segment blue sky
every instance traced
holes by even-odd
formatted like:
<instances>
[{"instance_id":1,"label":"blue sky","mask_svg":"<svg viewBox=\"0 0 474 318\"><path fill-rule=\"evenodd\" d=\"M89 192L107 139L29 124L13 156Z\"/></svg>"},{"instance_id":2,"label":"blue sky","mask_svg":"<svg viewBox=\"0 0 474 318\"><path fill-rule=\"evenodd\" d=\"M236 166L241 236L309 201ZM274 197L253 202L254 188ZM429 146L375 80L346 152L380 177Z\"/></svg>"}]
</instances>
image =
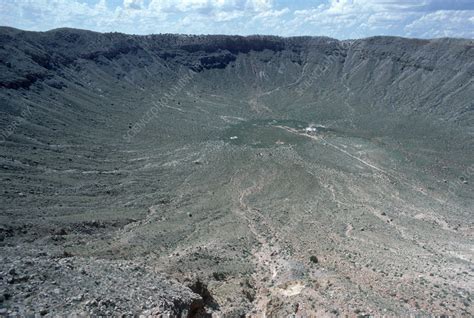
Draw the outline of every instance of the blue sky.
<instances>
[{"instance_id":1,"label":"blue sky","mask_svg":"<svg viewBox=\"0 0 474 318\"><path fill-rule=\"evenodd\" d=\"M114 31L135 34L168 33L213 34L270 34L286 36L299 35L324 35L340 39L359 38L377 35L392 35L423 38L448 37L474 38L474 0L288 0L0 0L0 24L30 30L42 31L62 27L72 27L105 32Z\"/></svg>"}]
</instances>

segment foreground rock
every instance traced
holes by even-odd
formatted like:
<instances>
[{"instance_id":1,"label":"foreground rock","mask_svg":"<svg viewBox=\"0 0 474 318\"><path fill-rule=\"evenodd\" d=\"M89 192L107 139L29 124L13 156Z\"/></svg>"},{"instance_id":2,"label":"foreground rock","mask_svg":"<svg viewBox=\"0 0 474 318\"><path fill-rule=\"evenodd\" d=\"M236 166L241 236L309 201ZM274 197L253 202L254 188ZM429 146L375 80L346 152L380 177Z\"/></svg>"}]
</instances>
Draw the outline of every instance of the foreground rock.
<instances>
[{"instance_id":1,"label":"foreground rock","mask_svg":"<svg viewBox=\"0 0 474 318\"><path fill-rule=\"evenodd\" d=\"M171 317L202 317L207 316L202 297L176 281L155 272L152 267L143 262L111 260L71 257L64 258L41 252L37 256L31 249L28 254L19 254L16 248L2 249L2 256L0 270L2 280L0 281L1 305L4 309L3 314L14 316L28 316L32 315L51 316L77 315L86 316L119 316L124 315L128 316L147 315L152 314L156 316Z\"/></svg>"}]
</instances>

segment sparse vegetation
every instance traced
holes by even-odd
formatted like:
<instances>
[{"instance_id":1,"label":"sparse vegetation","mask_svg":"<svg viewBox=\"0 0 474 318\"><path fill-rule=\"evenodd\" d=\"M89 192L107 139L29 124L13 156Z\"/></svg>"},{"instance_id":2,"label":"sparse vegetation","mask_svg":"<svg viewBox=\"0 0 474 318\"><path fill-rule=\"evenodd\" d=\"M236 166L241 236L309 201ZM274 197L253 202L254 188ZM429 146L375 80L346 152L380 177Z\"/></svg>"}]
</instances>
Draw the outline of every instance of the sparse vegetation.
<instances>
[{"instance_id":1,"label":"sparse vegetation","mask_svg":"<svg viewBox=\"0 0 474 318\"><path fill-rule=\"evenodd\" d=\"M0 315L19 316L51 315L132 316L242 316L252 312L281 318L297 311L299 316L356 315L384 316L474 315L471 302L463 296L473 293L469 247L472 242L473 186L470 165L474 156L472 145L472 41L460 39L421 40L381 37L351 41L304 37L299 38L171 35L135 36L64 29L35 33L0 27L0 125L0 207L0 273Z\"/></svg>"},{"instance_id":2,"label":"sparse vegetation","mask_svg":"<svg viewBox=\"0 0 474 318\"><path fill-rule=\"evenodd\" d=\"M319 261L317 257L313 255L311 255L309 259L310 259L310 261L314 264L318 264Z\"/></svg>"}]
</instances>

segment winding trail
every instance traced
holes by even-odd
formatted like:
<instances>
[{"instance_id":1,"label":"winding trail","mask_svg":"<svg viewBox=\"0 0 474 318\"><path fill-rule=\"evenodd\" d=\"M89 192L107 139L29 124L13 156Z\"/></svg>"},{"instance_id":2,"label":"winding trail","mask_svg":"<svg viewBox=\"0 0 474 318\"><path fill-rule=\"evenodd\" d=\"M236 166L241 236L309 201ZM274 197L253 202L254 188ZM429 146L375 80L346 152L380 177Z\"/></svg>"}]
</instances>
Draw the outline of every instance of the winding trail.
<instances>
[{"instance_id":1,"label":"winding trail","mask_svg":"<svg viewBox=\"0 0 474 318\"><path fill-rule=\"evenodd\" d=\"M272 178L272 175L266 175L258 178L256 182L240 191L238 195L238 208L234 211L237 215L246 221L251 232L259 243L252 252L255 264L255 272L253 276L255 283L255 299L253 305L253 313L259 317L267 317L267 307L273 297L278 293L282 293L281 289L270 286L270 282L278 279L279 275L285 271L287 260L283 257L284 253L278 242L277 231L270 223L266 216L261 213L259 209L251 207L248 202L248 197L261 191L268 180ZM296 292L299 293L301 289L294 290L292 284L288 293L292 295ZM243 180L234 180L237 188L241 188L241 184Z\"/></svg>"},{"instance_id":2,"label":"winding trail","mask_svg":"<svg viewBox=\"0 0 474 318\"><path fill-rule=\"evenodd\" d=\"M304 132L299 131L296 129L287 126L275 125L274 127L286 130L287 132L317 141L322 142L336 150L355 160L372 169L378 172L411 188L415 192L419 193L426 197L430 198L438 203L445 203L441 199L434 197L421 188L421 187L414 184L409 181L405 180L400 176L396 176L390 172L371 163L365 160L350 153L339 146L329 141L322 136L318 136L310 135Z\"/></svg>"},{"instance_id":3,"label":"winding trail","mask_svg":"<svg viewBox=\"0 0 474 318\"><path fill-rule=\"evenodd\" d=\"M297 130L289 127L277 125L274 127L278 128L283 129L293 134L295 134L308 138L318 141L322 141L331 147L358 161L367 166L375 170L395 179L397 179L387 171L372 164L358 157L353 155L340 147L330 142L324 138L319 136L309 135L305 133L300 132Z\"/></svg>"}]
</instances>

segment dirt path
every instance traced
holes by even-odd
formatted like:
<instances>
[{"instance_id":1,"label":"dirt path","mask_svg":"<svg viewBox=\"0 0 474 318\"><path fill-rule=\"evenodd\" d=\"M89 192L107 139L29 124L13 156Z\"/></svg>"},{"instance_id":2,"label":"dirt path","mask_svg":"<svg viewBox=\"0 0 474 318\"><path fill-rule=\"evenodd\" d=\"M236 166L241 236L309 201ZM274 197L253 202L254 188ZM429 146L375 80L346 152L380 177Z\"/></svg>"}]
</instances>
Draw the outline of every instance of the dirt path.
<instances>
[{"instance_id":1,"label":"dirt path","mask_svg":"<svg viewBox=\"0 0 474 318\"><path fill-rule=\"evenodd\" d=\"M250 186L239 191L238 200L238 207L235 212L240 217L246 221L251 232L259 243L252 252L253 257L255 264L255 272L253 276L255 283L256 296L253 306L252 317L266 317L268 305L271 299L278 294L296 295L302 290L301 286L288 285L288 290L277 288L272 286L271 282L278 280L280 275L285 272L288 262L284 256L284 251L280 246L278 242L278 232L272 225L266 216L262 214L260 210L250 206L248 202L249 196L260 192L272 176L262 176ZM237 188L242 188L241 184L244 180L235 180Z\"/></svg>"},{"instance_id":2,"label":"dirt path","mask_svg":"<svg viewBox=\"0 0 474 318\"><path fill-rule=\"evenodd\" d=\"M375 171L412 189L413 191L431 199L439 203L441 200L424 191L421 186L412 183L408 181L400 174L396 175L395 174L377 166L376 165L350 153L341 147L329 141L322 136L318 135L310 135L293 128L284 126L274 126L276 127L297 135L317 141L331 147L341 153L359 162ZM413 242L417 245L423 245L414 239L414 235L410 235L408 230L382 213L382 211L377 211L373 208L369 206L368 211L381 220L386 226L395 228L396 231L406 240ZM426 210L421 211L413 207L412 209L416 211L416 215L410 216L417 220L424 220L428 222L433 222L442 229L448 231L453 231L452 227L445 221L443 217L435 213L434 211ZM344 203L337 200L334 189L331 186L329 189L331 192L334 200L338 206ZM346 232L346 236L354 238L351 234L352 226L349 225ZM404 205L406 202L398 198Z\"/></svg>"},{"instance_id":3,"label":"dirt path","mask_svg":"<svg viewBox=\"0 0 474 318\"><path fill-rule=\"evenodd\" d=\"M283 129L291 133L320 142L322 142L328 146L359 162L375 171L380 173L392 179L397 181L402 184L411 188L415 192L420 194L426 197L430 198L438 203L443 203L442 200L431 195L419 185L416 185L411 182L406 180L399 173L397 177L391 172L379 167L374 164L352 154L321 136L310 135L304 132L299 131L293 128L284 126L277 125L273 127Z\"/></svg>"},{"instance_id":4,"label":"dirt path","mask_svg":"<svg viewBox=\"0 0 474 318\"><path fill-rule=\"evenodd\" d=\"M255 248L253 252L254 260L256 264L256 269L254 275L256 294L253 311L265 318L267 305L270 299L268 296L268 292L264 280L274 278L277 274L277 269L272 262L272 252L269 241L265 235L258 229L258 226L262 227L262 224L257 225L256 220L257 218L264 219L259 211L250 207L247 202L247 197L261 190L263 186L261 178L257 183L241 191L239 195L239 215L246 220L249 228L261 246Z\"/></svg>"}]
</instances>

